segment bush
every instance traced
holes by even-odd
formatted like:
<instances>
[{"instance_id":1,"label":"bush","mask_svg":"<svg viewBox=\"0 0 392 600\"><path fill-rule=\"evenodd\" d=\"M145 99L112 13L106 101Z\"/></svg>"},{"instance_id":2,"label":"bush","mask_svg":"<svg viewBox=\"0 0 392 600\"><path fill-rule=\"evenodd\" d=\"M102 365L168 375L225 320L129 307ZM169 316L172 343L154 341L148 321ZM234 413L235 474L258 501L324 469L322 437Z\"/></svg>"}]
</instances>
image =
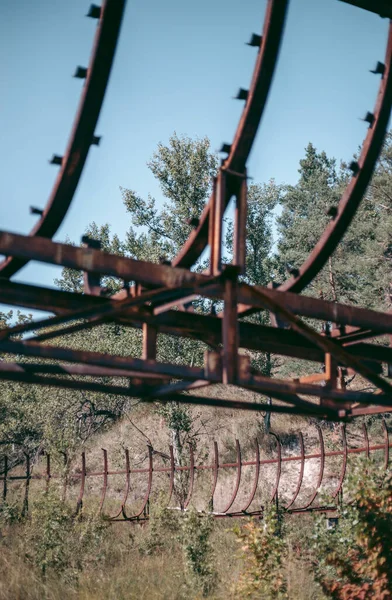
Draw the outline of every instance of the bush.
<instances>
[{"instance_id":1,"label":"bush","mask_svg":"<svg viewBox=\"0 0 392 600\"><path fill-rule=\"evenodd\" d=\"M284 562L287 552L287 546L282 533L281 522L281 516L275 506L271 505L265 510L263 521L252 520L240 528L234 530L240 543L244 565L243 571L233 591L236 598L247 598L254 599L265 598L271 600L282 600L288 598L287 589L287 584L284 571Z\"/></svg>"},{"instance_id":2,"label":"bush","mask_svg":"<svg viewBox=\"0 0 392 600\"><path fill-rule=\"evenodd\" d=\"M25 552L26 559L36 566L44 576L50 571L68 580L76 581L79 573L91 562L97 563L102 557L100 550L104 538L107 525L100 517L84 512L79 516L75 517L70 507L59 498L55 490L51 490L37 499L33 504L29 520L26 522L24 530Z\"/></svg>"},{"instance_id":3,"label":"bush","mask_svg":"<svg viewBox=\"0 0 392 600\"><path fill-rule=\"evenodd\" d=\"M326 530L325 525L319 521L316 528L314 549L317 559L315 575L326 595L334 600L386 600L392 598L392 556L390 550L390 542L392 538L392 477L373 469L369 470L360 465L348 480L346 489L351 501L341 513L338 526L331 530Z\"/></svg>"},{"instance_id":4,"label":"bush","mask_svg":"<svg viewBox=\"0 0 392 600\"><path fill-rule=\"evenodd\" d=\"M185 564L190 582L196 584L201 590L204 597L210 594L215 587L217 582L217 574L213 567L213 552L210 540L210 536L213 530L214 524L213 516L206 516L200 517L194 509L182 514L181 525L181 538Z\"/></svg>"},{"instance_id":5,"label":"bush","mask_svg":"<svg viewBox=\"0 0 392 600\"><path fill-rule=\"evenodd\" d=\"M147 555L163 551L167 552L170 548L172 550L177 541L177 537L180 529L180 516L177 512L166 507L167 501L165 494L161 493L157 501L153 503L146 531L139 546L139 550L141 554Z\"/></svg>"}]
</instances>

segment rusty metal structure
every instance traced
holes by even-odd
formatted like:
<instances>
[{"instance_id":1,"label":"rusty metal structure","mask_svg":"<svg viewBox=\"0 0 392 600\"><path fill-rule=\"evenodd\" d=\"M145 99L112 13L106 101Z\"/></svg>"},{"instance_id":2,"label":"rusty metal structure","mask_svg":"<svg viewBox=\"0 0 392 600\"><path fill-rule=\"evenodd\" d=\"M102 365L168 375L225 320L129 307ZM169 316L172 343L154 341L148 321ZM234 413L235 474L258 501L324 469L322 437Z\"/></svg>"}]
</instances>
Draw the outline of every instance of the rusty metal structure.
<instances>
[{"instance_id":1,"label":"rusty metal structure","mask_svg":"<svg viewBox=\"0 0 392 600\"><path fill-rule=\"evenodd\" d=\"M210 473L209 491L199 512L203 514L212 514L215 518L232 517L261 517L266 502L274 502L290 515L316 511L328 513L338 509L343 500L343 487L350 455L373 457L378 453L378 461L382 460L385 470L389 469L389 457L392 444L385 421L383 421L384 442L370 445L367 427L363 424L363 445L352 446L348 443L345 424L341 425L341 450L327 450L323 430L317 425L319 451L306 453L303 433L299 432L297 436L300 451L299 455L285 453L278 435L271 433L276 442L275 457L261 458L258 440L254 442L254 458L248 461L243 458L239 439L236 440L236 460L232 462L220 462L218 442L213 443L212 460L210 464L196 464L193 446L189 446L189 464L181 466L175 464L173 447L169 446L169 454L158 452L148 445L145 462L147 466L131 467L129 449L124 449L124 468L119 470L110 469L107 450L102 448L102 471L88 470L85 451L81 455L80 467L62 475L52 472L50 454L44 455L44 469L40 471L37 456L34 461L29 455L25 455L25 474L17 474L5 456L0 480L3 484L3 502L7 499L11 487L16 484L24 483L17 493L22 490L22 512L28 511L29 493L32 482L43 482L48 490L52 482L61 481L64 500L72 485L79 485L75 509L77 514L85 502L92 502L91 496L86 495L86 485L91 479L98 478L102 481L102 489L96 499L99 512L111 521L146 521L149 517L150 505L159 497L158 490L165 492L167 506L172 509L184 511L195 505L194 498L197 493L197 484L200 474ZM110 482L117 478L116 487L121 477L122 499L114 502L108 510L105 505L110 491ZM332 458L338 458L341 464L333 468L334 481L327 491L328 502L325 503L326 462ZM311 477L310 488L303 493L305 468L312 460L318 463L318 477ZM295 485L291 484L285 495L280 491L286 477L282 469L289 464L297 467L293 478ZM232 486L229 497L219 501L216 494L218 482L225 475L224 487ZM176 477L179 473L187 475L185 494L181 498L176 493ZM250 489L242 490L241 484L245 471L251 472ZM270 466L275 467L275 474L267 481L265 470ZM135 506L128 506L131 491L138 496ZM235 472L234 484L227 483L227 474ZM134 480L138 476L146 476L144 487ZM165 476L164 480L157 481L158 476ZM315 502L321 496L324 502Z\"/></svg>"},{"instance_id":2,"label":"rusty metal structure","mask_svg":"<svg viewBox=\"0 0 392 600\"><path fill-rule=\"evenodd\" d=\"M369 126L358 161L351 163L352 176L337 206L331 207L329 224L307 260L292 272L289 280L278 286L262 287L244 284L245 264L247 200L247 162L266 103L277 61L289 0L268 0L262 35L253 34L249 44L256 48L257 55L249 90L240 90L238 97L245 105L232 142L221 147L226 156L213 183L212 194L186 243L170 264L155 264L109 254L102 251L89 239L79 248L51 241L72 201L90 146L99 142L95 129L110 71L126 0L104 0L102 7L92 5L87 16L99 19L90 65L86 68L78 67L75 76L86 79L80 105L64 156L54 156L51 162L61 167L45 209L31 208L40 217L29 236L0 231L0 251L6 258L0 265L0 303L55 313L53 317L0 330L0 350L3 354L29 357L29 363L0 361L0 379L141 398L146 402L178 402L246 410L310 415L335 421L392 410L392 384L381 374L392 362L392 348L370 343L373 338L392 334L392 315L304 296L302 292L323 267L349 226L365 193L379 156L392 107L392 21L389 28L385 57L373 71L380 83L374 110L365 116ZM141 357L126 357L79 350L48 344L49 340L94 327L105 322L115 322L143 330L143 352ZM77 294L14 282L10 279L30 260L84 270L84 294ZM249 358L238 351L242 348L310 360L325 366L325 372L293 380L269 378L251 368ZM157 337L162 333L199 340L209 347L203 367L163 363L156 360ZM233 196L235 200L235 221L232 264L222 263L222 227L225 210ZM337 385L341 368L353 370L371 383L376 392L353 391ZM388 0L349 0L352 4L392 20L392 7ZM192 309L192 300L198 297L223 301L223 312L216 315L199 314ZM238 386L238 401L194 391L215 384ZM106 274L123 281L123 290L111 297L105 296L99 281ZM279 402L269 405L241 400L240 388L272 397ZM264 326L247 322L243 317L262 310L270 312L272 326ZM207 247L210 253L209 270L202 274L191 269ZM332 324L329 334L320 333L303 321L301 316Z\"/></svg>"}]
</instances>

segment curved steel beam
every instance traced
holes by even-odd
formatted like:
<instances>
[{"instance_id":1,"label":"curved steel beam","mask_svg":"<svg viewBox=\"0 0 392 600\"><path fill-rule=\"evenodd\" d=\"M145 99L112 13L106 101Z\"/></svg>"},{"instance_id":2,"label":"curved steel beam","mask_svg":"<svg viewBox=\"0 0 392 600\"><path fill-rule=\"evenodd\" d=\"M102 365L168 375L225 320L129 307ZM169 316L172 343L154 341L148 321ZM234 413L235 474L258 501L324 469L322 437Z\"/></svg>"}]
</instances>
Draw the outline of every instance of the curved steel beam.
<instances>
[{"instance_id":1,"label":"curved steel beam","mask_svg":"<svg viewBox=\"0 0 392 600\"><path fill-rule=\"evenodd\" d=\"M86 469L86 461L85 452L82 452L81 456L82 462L81 483L81 485L79 495L77 502L76 510L76 514L78 514L82 507L85 487Z\"/></svg>"},{"instance_id":2,"label":"curved steel beam","mask_svg":"<svg viewBox=\"0 0 392 600\"><path fill-rule=\"evenodd\" d=\"M188 506L191 500L193 492L194 482L195 467L194 460L194 454L193 450L192 445L193 444L189 443L190 456L189 479L189 488L187 497L184 503L184 508L185 510Z\"/></svg>"},{"instance_id":3,"label":"curved steel beam","mask_svg":"<svg viewBox=\"0 0 392 600\"><path fill-rule=\"evenodd\" d=\"M301 461L299 477L296 489L292 498L290 502L286 505L285 509L288 510L294 503L297 498L301 488L303 480L304 469L305 461L304 444L303 435L300 431L298 435L299 436L301 455Z\"/></svg>"},{"instance_id":4,"label":"curved steel beam","mask_svg":"<svg viewBox=\"0 0 392 600\"><path fill-rule=\"evenodd\" d=\"M384 136L387 128L392 106L392 21L390 22L385 62L385 69L382 77L372 121L362 147L361 154L354 168L353 175L337 207L337 213L326 228L320 239L311 253L299 269L296 276L288 280L277 288L282 291L301 292L314 278L325 264L329 256L333 253L351 222L365 193L373 172L384 141Z\"/></svg>"},{"instance_id":5,"label":"curved steel beam","mask_svg":"<svg viewBox=\"0 0 392 600\"><path fill-rule=\"evenodd\" d=\"M169 506L173 492L174 487L175 467L174 455L173 446L171 445L169 446L170 460L170 476L169 493L167 502L167 506Z\"/></svg>"},{"instance_id":6,"label":"curved steel beam","mask_svg":"<svg viewBox=\"0 0 392 600\"><path fill-rule=\"evenodd\" d=\"M95 130L103 101L112 65L126 0L104 0L102 7L84 87L66 151L61 163L61 168L54 185L46 206L41 217L31 231L29 235L52 238L58 229L64 218L71 203L82 173L90 147L93 142ZM29 260L8 257L0 265L0 271L1 277L9 278L22 268Z\"/></svg>"},{"instance_id":7,"label":"curved steel beam","mask_svg":"<svg viewBox=\"0 0 392 600\"><path fill-rule=\"evenodd\" d=\"M125 505L129 494L130 486L130 466L129 451L127 447L125 450L126 475L126 488L124 494L123 500L119 512L114 518L118 518L121 513L126 520Z\"/></svg>"},{"instance_id":8,"label":"curved steel beam","mask_svg":"<svg viewBox=\"0 0 392 600\"><path fill-rule=\"evenodd\" d=\"M153 456L152 447L148 444L148 457L149 461L148 474L148 480L147 489L143 501L142 506L139 511L135 514L128 517L125 510L125 506L122 507L122 512L125 520L134 520L140 517L144 511L148 503L151 491L152 484L153 470Z\"/></svg>"},{"instance_id":9,"label":"curved steel beam","mask_svg":"<svg viewBox=\"0 0 392 600\"><path fill-rule=\"evenodd\" d=\"M242 466L241 451L240 444L238 439L236 439L236 449L237 459L236 463L237 469L237 473L236 484L232 495L228 503L223 510L219 511L222 513L227 513L235 501L239 489L241 478L241 470Z\"/></svg>"},{"instance_id":10,"label":"curved steel beam","mask_svg":"<svg viewBox=\"0 0 392 600\"><path fill-rule=\"evenodd\" d=\"M278 458L277 463L277 472L275 484L274 488L272 492L270 501L272 502L273 501L278 498L278 492L281 475L282 465L282 453L281 442L279 438L275 433L271 432L270 431L270 435L274 437L276 439L277 443Z\"/></svg>"},{"instance_id":11,"label":"curved steel beam","mask_svg":"<svg viewBox=\"0 0 392 600\"><path fill-rule=\"evenodd\" d=\"M384 435L385 444L384 451L384 467L386 471L388 469L389 459L389 432L386 423L385 419L382 420L383 425Z\"/></svg>"},{"instance_id":12,"label":"curved steel beam","mask_svg":"<svg viewBox=\"0 0 392 600\"><path fill-rule=\"evenodd\" d=\"M107 450L103 448L102 447L103 457L103 465L104 463L103 470L103 485L100 504L98 513L102 513L104 503L106 495L107 490L108 478L108 467Z\"/></svg>"},{"instance_id":13,"label":"curved steel beam","mask_svg":"<svg viewBox=\"0 0 392 600\"><path fill-rule=\"evenodd\" d=\"M46 492L47 494L49 490L49 486L51 478L51 467L50 454L46 453Z\"/></svg>"},{"instance_id":14,"label":"curved steel beam","mask_svg":"<svg viewBox=\"0 0 392 600\"><path fill-rule=\"evenodd\" d=\"M318 479L314 493L310 499L305 505L298 509L299 511L304 510L310 507L313 503L319 491L323 478L324 474L325 462L325 448L323 434L320 426L316 424L317 431L318 431L320 450L320 467Z\"/></svg>"},{"instance_id":15,"label":"curved steel beam","mask_svg":"<svg viewBox=\"0 0 392 600\"><path fill-rule=\"evenodd\" d=\"M366 423L363 423L362 429L363 431L365 443L366 452L366 456L369 460L370 456L370 449L368 433Z\"/></svg>"},{"instance_id":16,"label":"curved steel beam","mask_svg":"<svg viewBox=\"0 0 392 600\"><path fill-rule=\"evenodd\" d=\"M240 508L241 512L246 512L252 503L254 499L257 490L259 478L260 468L260 451L258 441L256 437L255 444L256 455L255 466L255 477L252 489L250 495L248 499L241 509Z\"/></svg>"},{"instance_id":17,"label":"curved steel beam","mask_svg":"<svg viewBox=\"0 0 392 600\"><path fill-rule=\"evenodd\" d=\"M213 509L214 496L217 484L218 479L219 465L219 456L218 445L216 441L214 441L214 462L212 466L213 472L213 482L210 500Z\"/></svg>"},{"instance_id":18,"label":"curved steel beam","mask_svg":"<svg viewBox=\"0 0 392 600\"><path fill-rule=\"evenodd\" d=\"M333 499L335 499L341 491L346 472L348 453L348 447L346 433L346 429L345 424L342 424L341 429L342 438L343 446L343 458L341 472L338 484L336 489L332 496Z\"/></svg>"},{"instance_id":19,"label":"curved steel beam","mask_svg":"<svg viewBox=\"0 0 392 600\"><path fill-rule=\"evenodd\" d=\"M228 171L243 172L265 107L272 81L280 47L288 4L288 0L268 0L261 45L256 62L244 110L238 125L228 157L224 162L223 169ZM186 242L172 262L173 266L190 267L195 263L206 247L208 242L208 231L213 197L211 196L202 213L197 228L193 230ZM225 208L233 193L225 194Z\"/></svg>"}]
</instances>

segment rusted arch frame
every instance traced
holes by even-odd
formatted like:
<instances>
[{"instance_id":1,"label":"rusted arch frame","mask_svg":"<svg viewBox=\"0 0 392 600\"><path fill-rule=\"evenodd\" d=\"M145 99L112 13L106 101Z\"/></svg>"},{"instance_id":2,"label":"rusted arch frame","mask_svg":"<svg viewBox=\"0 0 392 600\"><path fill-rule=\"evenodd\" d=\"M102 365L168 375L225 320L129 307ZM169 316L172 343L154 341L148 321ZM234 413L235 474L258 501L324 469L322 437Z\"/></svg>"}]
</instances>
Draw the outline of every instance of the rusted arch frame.
<instances>
[{"instance_id":1,"label":"rusted arch frame","mask_svg":"<svg viewBox=\"0 0 392 600\"><path fill-rule=\"evenodd\" d=\"M255 443L256 458L255 461L255 475L252 489L248 498L239 510L240 513L246 513L253 501L258 488L260 469L260 451L258 442L256 438ZM225 509L218 512L220 513L225 513L229 511L236 499L240 486L242 471L242 464L241 449L239 441L236 438L236 453L237 457L236 464L237 471L236 482L232 495ZM211 466L213 473L213 479L212 490L209 503L210 501L213 511L213 504L214 496L217 484L220 465L219 460L219 453L217 441L214 441L214 460Z\"/></svg>"},{"instance_id":2,"label":"rusted arch frame","mask_svg":"<svg viewBox=\"0 0 392 600\"><path fill-rule=\"evenodd\" d=\"M384 466L385 470L387 470L389 462L389 432L386 423L385 419L383 419L382 424L383 424L384 438L385 442L384 449Z\"/></svg>"},{"instance_id":3,"label":"rusted arch frame","mask_svg":"<svg viewBox=\"0 0 392 600\"><path fill-rule=\"evenodd\" d=\"M262 36L261 46L257 58L244 110L237 128L228 158L224 162L223 169L237 173L243 173L248 156L251 150L264 109L273 78L283 31L288 4L288 0L268 0ZM197 228L191 233L187 241L172 262L173 266L191 267L198 259L206 247L208 242L209 221L211 216L212 196L204 209ZM225 207L227 206L232 194L229 187L224 198Z\"/></svg>"},{"instance_id":4,"label":"rusted arch frame","mask_svg":"<svg viewBox=\"0 0 392 600\"><path fill-rule=\"evenodd\" d=\"M218 445L216 441L214 441L214 461L212 466L213 472L213 481L211 494L210 499L211 506L213 511L214 505L214 496L217 484L219 472L219 454Z\"/></svg>"},{"instance_id":5,"label":"rusted arch frame","mask_svg":"<svg viewBox=\"0 0 392 600\"><path fill-rule=\"evenodd\" d=\"M81 478L80 489L76 507L76 514L78 514L82 508L85 489L86 478L88 477L86 462L85 452L82 452L81 457L82 461ZM121 513L124 513L124 506L129 494L130 480L130 465L128 448L125 451L126 475L126 486L123 500L120 509L115 516L103 515L110 520L117 519ZM107 450L102 448L103 454L103 485L98 512L102 514L108 486L108 465ZM150 494L151 484L148 491L148 496ZM142 511L143 513L144 505Z\"/></svg>"},{"instance_id":6,"label":"rusted arch frame","mask_svg":"<svg viewBox=\"0 0 392 600\"><path fill-rule=\"evenodd\" d=\"M138 519L145 511L147 507L149 500L152 486L153 472L153 448L148 444L148 464L149 462L148 471L148 478L147 489L143 500L142 505L138 512L132 515L127 515L124 502L122 506L122 513L125 520L130 521Z\"/></svg>"},{"instance_id":7,"label":"rusted arch frame","mask_svg":"<svg viewBox=\"0 0 392 600\"><path fill-rule=\"evenodd\" d=\"M270 501L272 502L275 500L278 503L279 484L280 484L282 465L282 448L280 439L278 435L270 431L270 435L274 437L277 443L277 450L278 454L277 461L277 470L275 484L271 496Z\"/></svg>"},{"instance_id":8,"label":"rusted arch frame","mask_svg":"<svg viewBox=\"0 0 392 600\"><path fill-rule=\"evenodd\" d=\"M235 486L231 497L223 510L218 511L222 513L227 513L235 502L239 490L241 479L242 469L242 465L241 450L240 443L238 439L236 439L236 466L237 470Z\"/></svg>"},{"instance_id":9,"label":"rusted arch frame","mask_svg":"<svg viewBox=\"0 0 392 600\"><path fill-rule=\"evenodd\" d=\"M345 424L341 424L341 431L343 447L343 457L340 476L336 490L333 492L332 497L335 500L338 496L338 495L342 493L342 488L346 473L348 454L348 448Z\"/></svg>"},{"instance_id":10,"label":"rusted arch frame","mask_svg":"<svg viewBox=\"0 0 392 600\"><path fill-rule=\"evenodd\" d=\"M104 517L111 521L116 520L120 517L121 513L124 517L124 508L129 495L130 487L130 466L129 451L127 447L124 451L125 455L125 470L126 480L124 493L121 505L118 511L115 515L105 515L103 512L103 508L106 496L108 484L108 476L109 474L108 469L107 450L102 448L103 454L104 470L103 475L104 479L100 505L99 509L99 513L104 515Z\"/></svg>"},{"instance_id":11,"label":"rusted arch frame","mask_svg":"<svg viewBox=\"0 0 392 600\"><path fill-rule=\"evenodd\" d=\"M325 448L323 434L320 426L316 424L317 431L318 431L320 450L320 466L318 478L315 490L313 494L306 504L294 510L298 511L304 511L311 507L319 492L319 490L323 480L325 465Z\"/></svg>"},{"instance_id":12,"label":"rusted arch frame","mask_svg":"<svg viewBox=\"0 0 392 600\"><path fill-rule=\"evenodd\" d=\"M87 473L86 470L86 461L85 452L82 452L81 457L82 461L81 480L80 489L76 507L76 514L78 514L82 508L83 504L83 500L85 488L85 482Z\"/></svg>"},{"instance_id":13,"label":"rusted arch frame","mask_svg":"<svg viewBox=\"0 0 392 600\"><path fill-rule=\"evenodd\" d=\"M195 470L194 451L191 443L189 443L190 460L190 464L188 469L189 471L189 479L188 492L182 508L185 509L189 506L192 496L194 488Z\"/></svg>"},{"instance_id":14,"label":"rusted arch frame","mask_svg":"<svg viewBox=\"0 0 392 600\"><path fill-rule=\"evenodd\" d=\"M50 238L56 233L67 212L78 184L94 135L105 93L113 61L126 0L104 0L101 10L100 18L94 40L94 45L80 102L65 154L62 160L61 168L42 216L30 232L30 236L38 236ZM2 277L11 277L27 263L29 259L21 259L9 257L0 264L0 272Z\"/></svg>"},{"instance_id":15,"label":"rusted arch frame","mask_svg":"<svg viewBox=\"0 0 392 600\"><path fill-rule=\"evenodd\" d=\"M257 491L259 479L260 471L260 451L258 441L256 437L255 442L255 449L256 453L255 466L255 473L253 486L248 499L240 509L241 512L246 513L248 509L251 505L255 497Z\"/></svg>"},{"instance_id":16,"label":"rusted arch frame","mask_svg":"<svg viewBox=\"0 0 392 600\"><path fill-rule=\"evenodd\" d=\"M292 498L289 503L285 506L285 510L289 510L296 500L299 494L302 485L304 472L305 460L305 452L303 436L302 432L299 432L298 435L300 443L301 459L300 469L299 476L296 488Z\"/></svg>"},{"instance_id":17,"label":"rusted arch frame","mask_svg":"<svg viewBox=\"0 0 392 600\"><path fill-rule=\"evenodd\" d=\"M235 502L239 489L241 480L242 468L242 462L240 442L236 438L236 461L235 465L237 470L236 481L233 492L229 500L224 509L218 511L220 514L227 513ZM214 461L211 467L213 471L213 481L212 490L210 498L210 501L213 507L214 496L217 484L220 466L218 445L216 441L214 441ZM241 509L241 512L245 511L251 503L256 492L254 489L254 493L249 502L245 507ZM257 455L259 451L257 445ZM257 471L259 468L258 464Z\"/></svg>"},{"instance_id":18,"label":"rusted arch frame","mask_svg":"<svg viewBox=\"0 0 392 600\"><path fill-rule=\"evenodd\" d=\"M370 126L363 144L357 167L347 187L342 196L337 209L337 214L326 228L320 239L311 253L299 269L299 273L278 287L282 291L301 292L312 280L317 275L337 246L351 222L357 210L371 178L383 143L385 132L387 128L392 106L392 20L389 29L385 60L385 68L381 81L374 112L374 121Z\"/></svg>"},{"instance_id":19,"label":"rusted arch frame","mask_svg":"<svg viewBox=\"0 0 392 600\"><path fill-rule=\"evenodd\" d=\"M168 505L169 507L172 496L174 489L175 467L174 455L173 446L169 444L170 462L170 473L169 492L167 502L167 507Z\"/></svg>"}]
</instances>

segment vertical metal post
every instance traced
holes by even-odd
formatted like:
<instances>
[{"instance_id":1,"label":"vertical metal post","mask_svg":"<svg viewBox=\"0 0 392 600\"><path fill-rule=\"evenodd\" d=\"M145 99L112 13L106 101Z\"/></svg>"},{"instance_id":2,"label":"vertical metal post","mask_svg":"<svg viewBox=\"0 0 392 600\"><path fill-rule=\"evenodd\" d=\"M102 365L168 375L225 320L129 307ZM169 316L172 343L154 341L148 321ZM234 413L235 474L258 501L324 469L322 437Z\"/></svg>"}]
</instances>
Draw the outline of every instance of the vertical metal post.
<instances>
[{"instance_id":1,"label":"vertical metal post","mask_svg":"<svg viewBox=\"0 0 392 600\"><path fill-rule=\"evenodd\" d=\"M247 210L247 185L246 170L240 182L236 196L236 202L234 222L233 253L233 264L237 266L241 274L245 273L246 249L246 232Z\"/></svg>"},{"instance_id":2,"label":"vertical metal post","mask_svg":"<svg viewBox=\"0 0 392 600\"><path fill-rule=\"evenodd\" d=\"M215 209L217 193L217 177L214 177L213 181L213 185L211 198L210 203L210 216L209 221L208 240L208 244L210 248L210 275L214 275L213 252L214 245L215 225Z\"/></svg>"},{"instance_id":3,"label":"vertical metal post","mask_svg":"<svg viewBox=\"0 0 392 600\"><path fill-rule=\"evenodd\" d=\"M4 471L3 490L3 501L6 502L7 492L7 486L8 466L8 456L4 456Z\"/></svg>"},{"instance_id":4,"label":"vertical metal post","mask_svg":"<svg viewBox=\"0 0 392 600\"><path fill-rule=\"evenodd\" d=\"M155 360L157 351L157 328L152 326L147 323L143 323L142 328L143 341L142 344L142 360ZM145 378L137 378L133 380L133 383L138 383L144 385L152 384L157 383L157 380Z\"/></svg>"},{"instance_id":5,"label":"vertical metal post","mask_svg":"<svg viewBox=\"0 0 392 600\"><path fill-rule=\"evenodd\" d=\"M214 200L212 204L213 218L213 222L211 225L211 273L218 276L222 268L222 238L223 218L225 206L226 184L226 175L224 171L220 170L214 189Z\"/></svg>"},{"instance_id":6,"label":"vertical metal post","mask_svg":"<svg viewBox=\"0 0 392 600\"><path fill-rule=\"evenodd\" d=\"M51 471L50 454L46 454L46 493L48 493L51 476Z\"/></svg>"},{"instance_id":7,"label":"vertical metal post","mask_svg":"<svg viewBox=\"0 0 392 600\"><path fill-rule=\"evenodd\" d=\"M26 453L25 452L26 464L26 472L25 493L23 502L22 515L23 516L27 515L28 509L28 498L29 494L30 478L30 456Z\"/></svg>"},{"instance_id":8,"label":"vertical metal post","mask_svg":"<svg viewBox=\"0 0 392 600\"><path fill-rule=\"evenodd\" d=\"M82 452L81 456L82 462L81 479L81 483L79 495L77 502L76 511L77 515L82 508L83 504L83 499L85 487L86 469L86 461L85 452Z\"/></svg>"},{"instance_id":9,"label":"vertical metal post","mask_svg":"<svg viewBox=\"0 0 392 600\"><path fill-rule=\"evenodd\" d=\"M101 292L101 278L100 274L87 272L84 272L83 277L83 283L84 293L89 295L100 296ZM94 240L86 236L82 236L82 247L96 249L101 250L101 244L99 240Z\"/></svg>"},{"instance_id":10,"label":"vertical metal post","mask_svg":"<svg viewBox=\"0 0 392 600\"><path fill-rule=\"evenodd\" d=\"M150 359L155 361L156 355L157 329L147 323L143 323L143 327L142 329L143 335L142 358L145 360Z\"/></svg>"},{"instance_id":11,"label":"vertical metal post","mask_svg":"<svg viewBox=\"0 0 392 600\"><path fill-rule=\"evenodd\" d=\"M222 357L222 378L224 384L228 384L235 383L237 378L238 356L238 341L239 337L238 332L237 303L237 269L227 267L227 276L225 280L224 299L224 310L222 322L222 340L223 344Z\"/></svg>"},{"instance_id":12,"label":"vertical metal post","mask_svg":"<svg viewBox=\"0 0 392 600\"><path fill-rule=\"evenodd\" d=\"M337 385L337 365L335 361L330 353L325 353L325 362L326 382L326 386L330 389L335 389Z\"/></svg>"}]
</instances>

